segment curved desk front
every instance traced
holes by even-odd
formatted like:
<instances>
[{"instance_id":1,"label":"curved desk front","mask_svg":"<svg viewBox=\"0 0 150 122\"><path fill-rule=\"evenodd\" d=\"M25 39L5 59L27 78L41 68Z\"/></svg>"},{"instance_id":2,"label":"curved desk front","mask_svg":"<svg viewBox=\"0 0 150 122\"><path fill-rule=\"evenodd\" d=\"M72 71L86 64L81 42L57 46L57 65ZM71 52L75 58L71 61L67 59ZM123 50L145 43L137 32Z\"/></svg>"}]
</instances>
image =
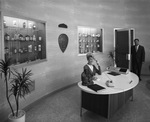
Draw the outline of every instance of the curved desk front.
<instances>
[{"instance_id":1,"label":"curved desk front","mask_svg":"<svg viewBox=\"0 0 150 122\"><path fill-rule=\"evenodd\" d=\"M133 101L133 88L138 84L139 80L138 76L135 74L131 72L130 72L127 74L122 74L114 76L114 75L109 74L108 75L109 71L105 71L100 75L96 76L99 78L93 83L104 87L105 89L100 90L96 92L86 86L83 86L81 81L80 83L79 81L78 85L81 89L81 109L80 113L82 116L82 108L84 108L88 110L96 113L107 118L109 118L122 106L126 103L126 101L130 99L131 97ZM108 80L112 80L113 82L114 87L107 87L106 82Z\"/></svg>"}]
</instances>

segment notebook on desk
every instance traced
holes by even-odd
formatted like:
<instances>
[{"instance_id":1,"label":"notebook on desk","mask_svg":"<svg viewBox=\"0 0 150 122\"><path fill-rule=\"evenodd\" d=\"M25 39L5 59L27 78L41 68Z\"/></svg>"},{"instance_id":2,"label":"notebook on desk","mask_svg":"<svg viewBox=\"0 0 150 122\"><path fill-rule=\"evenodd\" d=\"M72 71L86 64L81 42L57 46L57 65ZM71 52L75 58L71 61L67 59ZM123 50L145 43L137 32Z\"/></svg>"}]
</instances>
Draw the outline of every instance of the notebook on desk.
<instances>
[{"instance_id":1,"label":"notebook on desk","mask_svg":"<svg viewBox=\"0 0 150 122\"><path fill-rule=\"evenodd\" d=\"M111 71L112 72L106 73L114 76L121 75L119 73Z\"/></svg>"},{"instance_id":2,"label":"notebook on desk","mask_svg":"<svg viewBox=\"0 0 150 122\"><path fill-rule=\"evenodd\" d=\"M105 88L101 86L96 84L91 84L93 85L88 85L87 87L95 91L96 92L99 90L105 89Z\"/></svg>"},{"instance_id":3,"label":"notebook on desk","mask_svg":"<svg viewBox=\"0 0 150 122\"><path fill-rule=\"evenodd\" d=\"M127 68L120 68L119 72L123 72L126 73L127 72Z\"/></svg>"},{"instance_id":4,"label":"notebook on desk","mask_svg":"<svg viewBox=\"0 0 150 122\"><path fill-rule=\"evenodd\" d=\"M114 72L112 73L109 74L117 76L116 75L118 74L113 73L115 72L119 74L128 74L129 72L130 71L126 68L120 67L109 67L108 70L109 71Z\"/></svg>"}]
</instances>

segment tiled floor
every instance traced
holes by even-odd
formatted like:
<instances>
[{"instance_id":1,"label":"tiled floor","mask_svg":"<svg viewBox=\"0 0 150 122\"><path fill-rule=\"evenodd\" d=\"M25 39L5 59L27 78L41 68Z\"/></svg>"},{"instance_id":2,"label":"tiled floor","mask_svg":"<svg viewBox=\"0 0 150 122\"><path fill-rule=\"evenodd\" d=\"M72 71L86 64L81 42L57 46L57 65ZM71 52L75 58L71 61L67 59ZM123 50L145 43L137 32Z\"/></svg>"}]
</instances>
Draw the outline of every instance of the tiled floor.
<instances>
[{"instance_id":1,"label":"tiled floor","mask_svg":"<svg viewBox=\"0 0 150 122\"><path fill-rule=\"evenodd\" d=\"M77 85L75 85L64 90L48 96L41 100L37 103L33 105L30 109L28 109L26 117L26 122L150 122L150 76L144 76L143 75L142 80L134 90L134 100L132 101L128 101L122 108L118 110L114 116L109 120L94 113L88 111L84 109L83 111L83 115L84 116L80 117L80 90Z\"/></svg>"}]
</instances>

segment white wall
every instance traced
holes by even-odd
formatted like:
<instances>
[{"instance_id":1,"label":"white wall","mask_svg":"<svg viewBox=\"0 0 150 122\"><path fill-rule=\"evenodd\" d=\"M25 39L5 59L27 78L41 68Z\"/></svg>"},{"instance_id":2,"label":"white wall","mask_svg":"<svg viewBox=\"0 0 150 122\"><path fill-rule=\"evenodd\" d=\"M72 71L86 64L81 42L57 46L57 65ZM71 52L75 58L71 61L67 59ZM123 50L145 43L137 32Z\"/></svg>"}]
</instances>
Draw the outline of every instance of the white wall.
<instances>
[{"instance_id":1,"label":"white wall","mask_svg":"<svg viewBox=\"0 0 150 122\"><path fill-rule=\"evenodd\" d=\"M114 34L113 32L114 28L135 28L135 33L137 38L141 39L141 44L145 46L146 54L146 63L144 64L142 74L149 74L147 67L150 62L149 55L150 57L150 45L149 41L150 23L150 7L149 9L150 4L149 0L86 0L2 0L2 7L3 13L13 16L19 15L27 17L41 20L46 21L46 35L47 61L29 66L25 66L32 70L34 74L33 77L35 80L35 90L31 94L26 97L26 101L22 100L21 105L22 108L28 105L37 100L43 96L52 92L58 89L76 82L80 81L80 75L82 71L82 67L86 62L85 56L78 56L77 37L77 26L100 27L104 29L104 52L95 55L100 62L103 71L108 64L107 52L113 49ZM8 104L7 104L5 99L4 84L0 81L2 85L0 85L0 120L4 120L9 112ZM58 41L58 36L62 33L68 34L69 40L69 44L64 54L59 48ZM58 28L58 24L63 23L68 24L68 29L64 29Z\"/></svg>"}]
</instances>

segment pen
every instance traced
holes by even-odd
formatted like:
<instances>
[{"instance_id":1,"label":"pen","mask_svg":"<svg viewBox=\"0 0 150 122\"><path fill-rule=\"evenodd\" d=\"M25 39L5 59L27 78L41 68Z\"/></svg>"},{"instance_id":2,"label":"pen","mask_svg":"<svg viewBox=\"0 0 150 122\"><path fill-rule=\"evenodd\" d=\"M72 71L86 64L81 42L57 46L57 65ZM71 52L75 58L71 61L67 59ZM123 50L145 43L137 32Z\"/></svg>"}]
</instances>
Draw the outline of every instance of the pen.
<instances>
[{"instance_id":1,"label":"pen","mask_svg":"<svg viewBox=\"0 0 150 122\"><path fill-rule=\"evenodd\" d=\"M132 79L129 83L130 85L132 83Z\"/></svg>"}]
</instances>

